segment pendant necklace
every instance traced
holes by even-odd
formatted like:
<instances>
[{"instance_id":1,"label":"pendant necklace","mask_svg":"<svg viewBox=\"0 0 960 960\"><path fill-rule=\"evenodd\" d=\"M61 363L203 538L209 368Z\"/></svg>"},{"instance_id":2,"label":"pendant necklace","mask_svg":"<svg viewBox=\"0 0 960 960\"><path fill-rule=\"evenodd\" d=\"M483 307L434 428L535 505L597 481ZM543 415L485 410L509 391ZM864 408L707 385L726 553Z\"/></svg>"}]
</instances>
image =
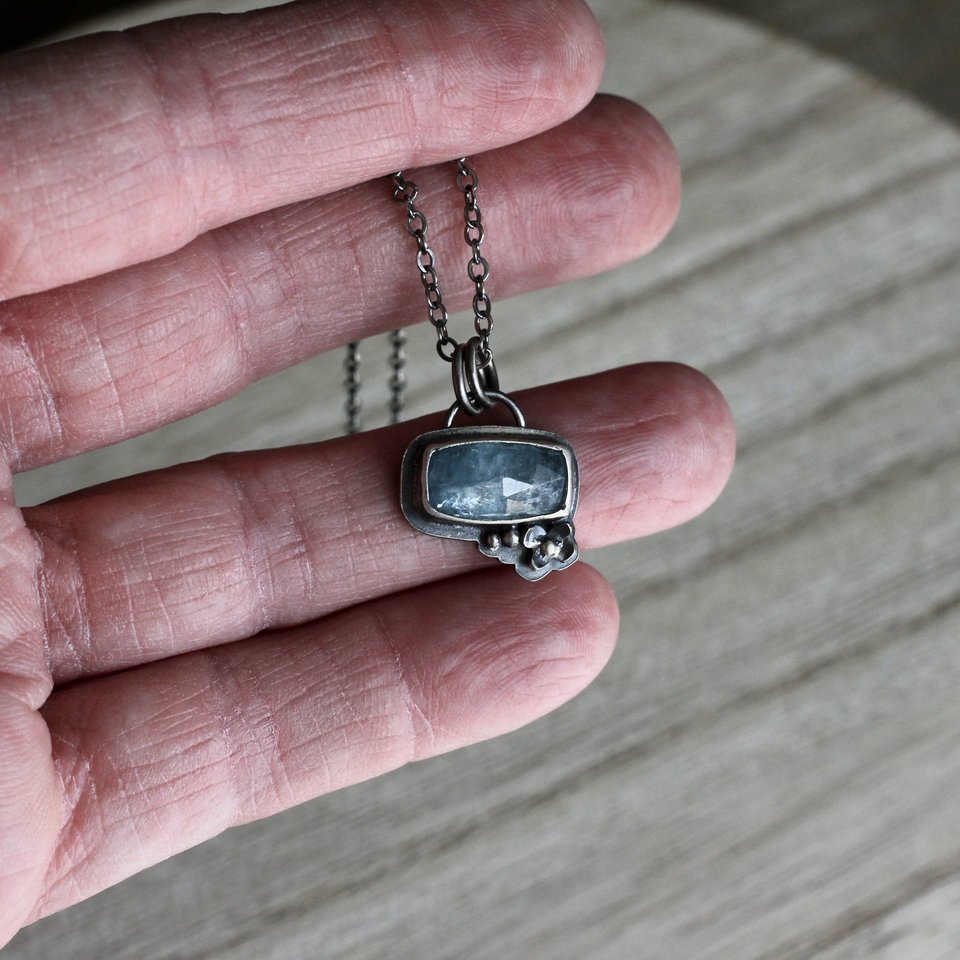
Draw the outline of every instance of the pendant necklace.
<instances>
[{"instance_id":1,"label":"pendant necklace","mask_svg":"<svg viewBox=\"0 0 960 960\"><path fill-rule=\"evenodd\" d=\"M475 336L460 344L449 333L434 255L427 241L427 218L417 206L418 187L400 172L392 174L393 198L406 206L406 230L417 243L416 263L425 294L428 316L437 333L436 351L451 367L454 398L443 427L417 437L407 448L401 465L400 508L414 529L428 535L476 542L482 554L512 565L523 578L534 581L573 564L579 557L573 521L579 490L578 464L571 444L555 433L529 428L517 403L501 390L490 341L493 327L491 300L484 286L491 270L481 251L484 233L477 197L479 179L466 157L456 161L456 185L464 197L464 238L472 253L465 269L475 288L473 304ZM390 419L396 424L402 415L405 383L405 334L398 330L391 332ZM350 343L345 357L347 430L352 433L360 429L360 356L358 343ZM499 404L507 408L515 422L515 426L453 426L457 416L474 417Z\"/></svg>"}]
</instances>

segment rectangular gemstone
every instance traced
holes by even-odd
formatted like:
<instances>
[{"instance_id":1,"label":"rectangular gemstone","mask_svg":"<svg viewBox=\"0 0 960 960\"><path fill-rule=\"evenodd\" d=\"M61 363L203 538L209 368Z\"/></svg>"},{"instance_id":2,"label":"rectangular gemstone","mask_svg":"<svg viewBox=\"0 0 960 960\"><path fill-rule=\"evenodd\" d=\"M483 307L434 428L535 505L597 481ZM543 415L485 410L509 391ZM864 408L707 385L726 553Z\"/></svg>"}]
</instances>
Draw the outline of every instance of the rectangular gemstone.
<instances>
[{"instance_id":1,"label":"rectangular gemstone","mask_svg":"<svg viewBox=\"0 0 960 960\"><path fill-rule=\"evenodd\" d=\"M540 443L498 439L479 439L462 442L439 444L427 451L425 482L425 502L436 514L465 521L514 523L538 517L546 517L563 510L567 501L570 479L568 462L563 450Z\"/></svg>"}]
</instances>

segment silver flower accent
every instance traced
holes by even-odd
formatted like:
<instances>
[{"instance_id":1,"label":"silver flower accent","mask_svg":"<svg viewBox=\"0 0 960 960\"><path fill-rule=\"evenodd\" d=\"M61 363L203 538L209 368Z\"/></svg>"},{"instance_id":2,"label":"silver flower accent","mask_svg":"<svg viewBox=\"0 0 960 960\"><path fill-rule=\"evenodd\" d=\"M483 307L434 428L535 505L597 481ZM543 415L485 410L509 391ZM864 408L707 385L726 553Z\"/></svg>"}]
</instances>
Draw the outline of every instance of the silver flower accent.
<instances>
[{"instance_id":1,"label":"silver flower accent","mask_svg":"<svg viewBox=\"0 0 960 960\"><path fill-rule=\"evenodd\" d=\"M526 549L517 562L517 572L528 580L539 580L553 570L563 569L573 564L579 557L579 549L575 539L573 523L566 521L552 525L548 530L537 524L530 526L524 533L523 544Z\"/></svg>"},{"instance_id":2,"label":"silver flower accent","mask_svg":"<svg viewBox=\"0 0 960 960\"><path fill-rule=\"evenodd\" d=\"M488 557L494 557L507 564L513 564L520 575L528 580L535 581L541 579L553 570L562 569L576 562L579 556L579 549L574 536L574 528L571 522L563 521L546 528L538 524L531 525L522 532L515 526L487 531L479 540L478 545L481 552Z\"/></svg>"}]
</instances>

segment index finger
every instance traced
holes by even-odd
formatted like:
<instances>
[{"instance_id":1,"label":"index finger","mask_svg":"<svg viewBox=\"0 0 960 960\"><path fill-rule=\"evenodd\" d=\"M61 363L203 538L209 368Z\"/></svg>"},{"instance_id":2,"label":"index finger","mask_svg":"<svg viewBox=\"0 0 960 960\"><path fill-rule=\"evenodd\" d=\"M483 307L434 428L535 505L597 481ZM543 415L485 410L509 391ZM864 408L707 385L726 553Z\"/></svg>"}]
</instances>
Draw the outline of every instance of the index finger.
<instances>
[{"instance_id":1,"label":"index finger","mask_svg":"<svg viewBox=\"0 0 960 960\"><path fill-rule=\"evenodd\" d=\"M169 253L212 227L297 200L332 191L402 167L425 164L523 139L575 115L595 94L602 67L602 43L595 20L581 0L492 0L483 4L452 4L439 0L310 2L243 14L185 17L118 33L101 34L0 58L0 300L51 288Z\"/></svg>"}]
</instances>

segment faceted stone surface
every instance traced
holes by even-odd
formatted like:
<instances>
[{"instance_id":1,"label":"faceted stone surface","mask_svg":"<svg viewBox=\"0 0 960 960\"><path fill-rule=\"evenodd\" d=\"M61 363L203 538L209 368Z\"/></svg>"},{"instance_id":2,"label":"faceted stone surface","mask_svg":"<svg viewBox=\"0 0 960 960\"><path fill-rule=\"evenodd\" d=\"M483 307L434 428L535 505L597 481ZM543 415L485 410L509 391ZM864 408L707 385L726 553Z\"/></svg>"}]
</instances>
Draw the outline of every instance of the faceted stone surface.
<instances>
[{"instance_id":1,"label":"faceted stone surface","mask_svg":"<svg viewBox=\"0 0 960 960\"><path fill-rule=\"evenodd\" d=\"M484 440L465 442L439 447L431 452L427 463L426 500L437 512L467 521L482 520L512 523L552 514L564 507L569 480L566 458L561 450L533 443L503 440Z\"/></svg>"}]
</instances>

